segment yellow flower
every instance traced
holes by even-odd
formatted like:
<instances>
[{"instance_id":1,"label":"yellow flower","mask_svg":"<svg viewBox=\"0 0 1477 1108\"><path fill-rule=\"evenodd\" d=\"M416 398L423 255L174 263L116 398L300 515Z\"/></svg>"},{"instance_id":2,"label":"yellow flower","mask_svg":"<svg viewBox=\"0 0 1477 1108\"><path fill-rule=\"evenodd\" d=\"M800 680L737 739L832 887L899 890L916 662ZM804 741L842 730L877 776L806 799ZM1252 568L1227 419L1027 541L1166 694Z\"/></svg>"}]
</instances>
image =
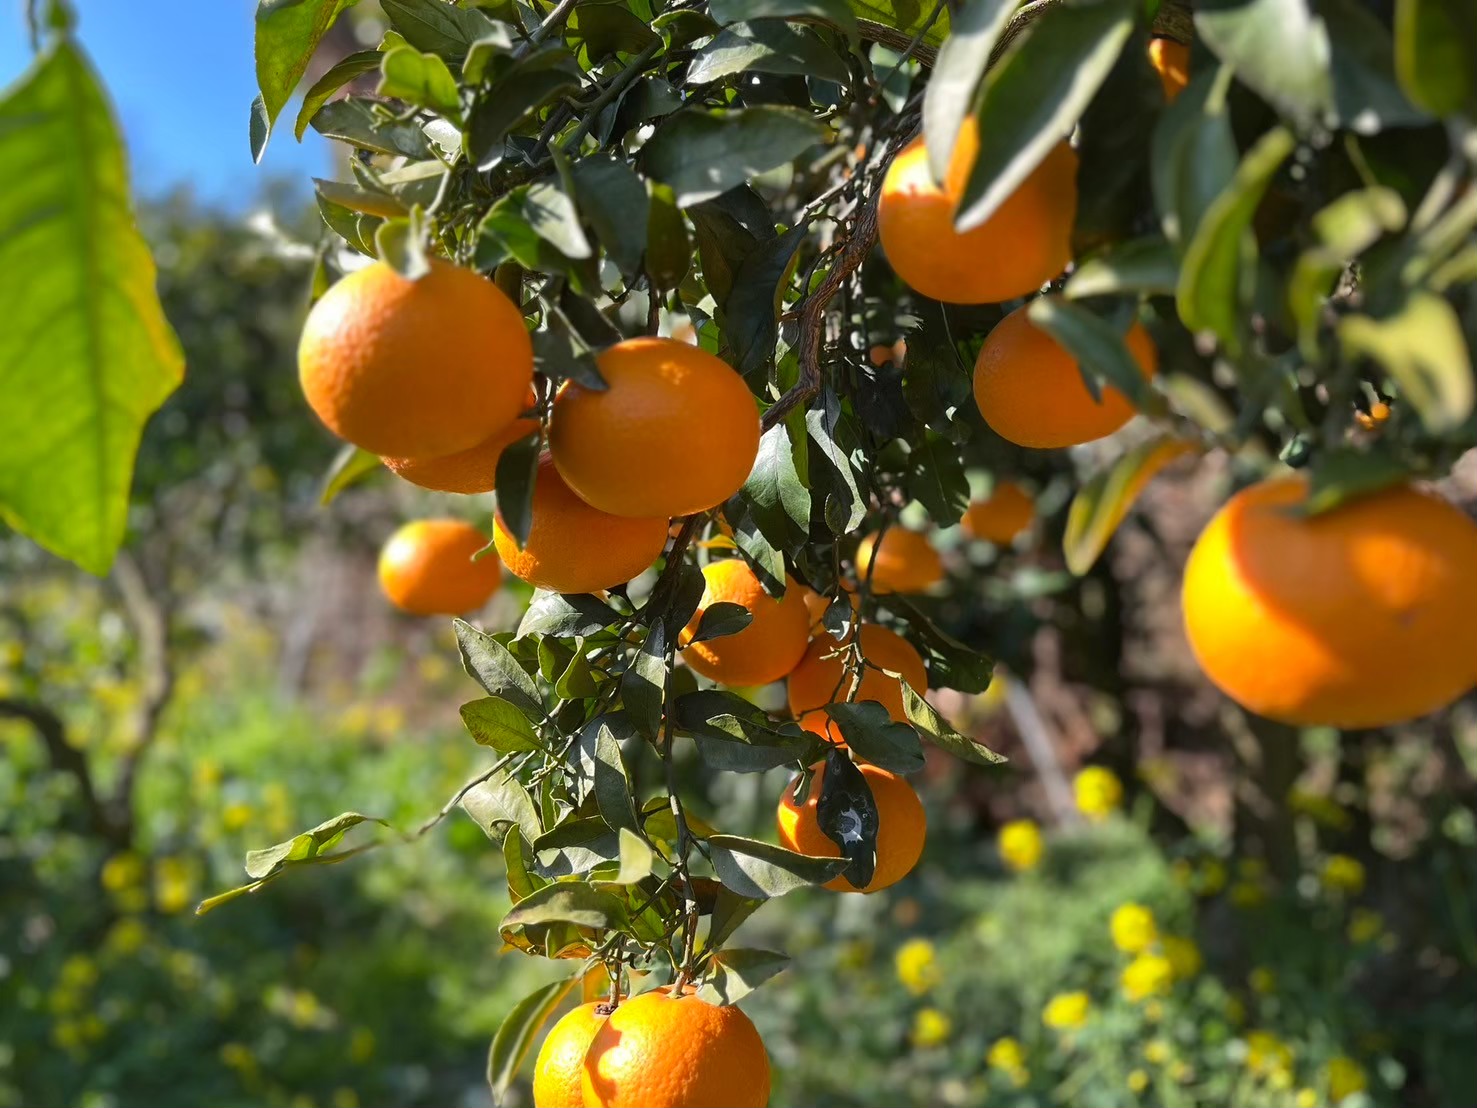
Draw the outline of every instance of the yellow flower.
<instances>
[{"instance_id":1,"label":"yellow flower","mask_svg":"<svg viewBox=\"0 0 1477 1108\"><path fill-rule=\"evenodd\" d=\"M1162 936L1161 943L1163 952L1170 964L1176 980L1186 980L1198 974L1203 964L1201 952L1193 939L1181 936Z\"/></svg>"},{"instance_id":2,"label":"yellow flower","mask_svg":"<svg viewBox=\"0 0 1477 1108\"><path fill-rule=\"evenodd\" d=\"M946 1014L935 1008L923 1008L916 1013L911 1033L911 1040L915 1046L926 1048L940 1045L947 1040L952 1030L951 1020Z\"/></svg>"},{"instance_id":3,"label":"yellow flower","mask_svg":"<svg viewBox=\"0 0 1477 1108\"><path fill-rule=\"evenodd\" d=\"M195 886L192 865L185 859L174 857L165 857L158 861L154 877L154 902L159 911L168 914L174 914L182 911L194 901Z\"/></svg>"},{"instance_id":4,"label":"yellow flower","mask_svg":"<svg viewBox=\"0 0 1477 1108\"><path fill-rule=\"evenodd\" d=\"M1227 884L1228 876L1226 866L1220 859L1212 857L1204 860L1198 869L1196 889L1201 896L1212 896L1222 890Z\"/></svg>"},{"instance_id":5,"label":"yellow flower","mask_svg":"<svg viewBox=\"0 0 1477 1108\"><path fill-rule=\"evenodd\" d=\"M1168 959L1161 955L1152 953L1141 953L1123 969L1120 980L1123 993L1130 1001L1137 1002L1168 993L1173 980L1173 971Z\"/></svg>"},{"instance_id":6,"label":"yellow flower","mask_svg":"<svg viewBox=\"0 0 1477 1108\"><path fill-rule=\"evenodd\" d=\"M1294 1102L1296 1108L1317 1108L1319 1099L1316 1090L1305 1086L1297 1091Z\"/></svg>"},{"instance_id":7,"label":"yellow flower","mask_svg":"<svg viewBox=\"0 0 1477 1108\"><path fill-rule=\"evenodd\" d=\"M1346 1056L1336 1056L1328 1061L1324 1068L1324 1079L1329 1091L1329 1096L1333 1103L1338 1104L1348 1097L1367 1089L1367 1078L1364 1070L1358 1062Z\"/></svg>"},{"instance_id":8,"label":"yellow flower","mask_svg":"<svg viewBox=\"0 0 1477 1108\"><path fill-rule=\"evenodd\" d=\"M1331 798L1299 789L1293 789L1288 796L1289 806L1295 811L1308 815L1316 823L1334 830L1347 830L1353 823L1352 817L1346 809Z\"/></svg>"},{"instance_id":9,"label":"yellow flower","mask_svg":"<svg viewBox=\"0 0 1477 1108\"><path fill-rule=\"evenodd\" d=\"M1091 1013L1091 1003L1087 993L1079 991L1056 994L1048 1002L1043 1010L1042 1017L1043 1023L1048 1027L1060 1030L1074 1029L1083 1026Z\"/></svg>"},{"instance_id":10,"label":"yellow flower","mask_svg":"<svg viewBox=\"0 0 1477 1108\"><path fill-rule=\"evenodd\" d=\"M222 827L228 833L236 832L246 827L253 820L255 813L253 806L243 801L235 801L228 804L222 809L220 819Z\"/></svg>"},{"instance_id":11,"label":"yellow flower","mask_svg":"<svg viewBox=\"0 0 1477 1108\"><path fill-rule=\"evenodd\" d=\"M1362 891L1365 885L1366 876L1363 864L1356 859L1346 855L1336 854L1329 857L1324 864L1321 875L1321 881L1325 889L1332 893L1341 894L1356 895Z\"/></svg>"},{"instance_id":12,"label":"yellow flower","mask_svg":"<svg viewBox=\"0 0 1477 1108\"><path fill-rule=\"evenodd\" d=\"M1268 1078L1276 1083L1278 1074L1290 1074L1292 1062L1292 1053L1289 1046L1272 1033L1261 1030L1253 1030L1245 1036L1247 1050L1246 1065L1255 1075Z\"/></svg>"},{"instance_id":13,"label":"yellow flower","mask_svg":"<svg viewBox=\"0 0 1477 1108\"><path fill-rule=\"evenodd\" d=\"M219 1050L219 1056L223 1064L239 1073L248 1073L255 1070L257 1065L256 1059L250 1048L239 1042L229 1042L222 1045Z\"/></svg>"},{"instance_id":14,"label":"yellow flower","mask_svg":"<svg viewBox=\"0 0 1477 1108\"><path fill-rule=\"evenodd\" d=\"M59 976L61 984L69 989L81 992L89 990L96 984L99 974L97 965L91 958L82 954L75 954L68 957L62 965Z\"/></svg>"},{"instance_id":15,"label":"yellow flower","mask_svg":"<svg viewBox=\"0 0 1477 1108\"><path fill-rule=\"evenodd\" d=\"M51 1035L53 1043L61 1049L71 1052L80 1050L83 1042L83 1033L80 1023L70 1020L61 1020L53 1025Z\"/></svg>"},{"instance_id":16,"label":"yellow flower","mask_svg":"<svg viewBox=\"0 0 1477 1108\"><path fill-rule=\"evenodd\" d=\"M1119 808L1123 798L1122 784L1114 773L1105 767L1089 766L1080 771L1075 777L1073 785L1076 802L1080 811L1092 821L1103 820Z\"/></svg>"},{"instance_id":17,"label":"yellow flower","mask_svg":"<svg viewBox=\"0 0 1477 1108\"><path fill-rule=\"evenodd\" d=\"M376 1038L374 1033L369 1027L359 1026L354 1029L350 1037L349 1050L350 1059L357 1063L362 1063L367 1061L374 1055L376 1047Z\"/></svg>"},{"instance_id":18,"label":"yellow flower","mask_svg":"<svg viewBox=\"0 0 1477 1108\"><path fill-rule=\"evenodd\" d=\"M986 1056L987 1064L992 1068L1001 1072L1016 1087L1023 1087L1029 1079L1029 1072L1025 1065L1025 1054L1019 1042L1012 1037L1005 1037L996 1041L989 1049Z\"/></svg>"},{"instance_id":19,"label":"yellow flower","mask_svg":"<svg viewBox=\"0 0 1477 1108\"><path fill-rule=\"evenodd\" d=\"M1032 820L1015 820L1007 823L1000 829L998 843L1001 858L1008 867L1017 872L1023 872L1035 868L1043 855L1043 840L1039 827Z\"/></svg>"},{"instance_id":20,"label":"yellow flower","mask_svg":"<svg viewBox=\"0 0 1477 1108\"><path fill-rule=\"evenodd\" d=\"M1168 1061L1171 1053L1169 1045L1165 1040L1156 1038L1151 1040L1144 1045L1143 1054L1146 1061L1153 1065L1163 1065Z\"/></svg>"},{"instance_id":21,"label":"yellow flower","mask_svg":"<svg viewBox=\"0 0 1477 1108\"><path fill-rule=\"evenodd\" d=\"M1169 1073L1172 1080L1178 1083L1187 1083L1194 1078L1194 1070L1185 1060L1176 1060L1170 1068Z\"/></svg>"},{"instance_id":22,"label":"yellow flower","mask_svg":"<svg viewBox=\"0 0 1477 1108\"><path fill-rule=\"evenodd\" d=\"M116 893L125 891L141 884L145 876L146 868L143 858L132 852L114 855L105 862L100 873L101 885L109 892Z\"/></svg>"},{"instance_id":23,"label":"yellow flower","mask_svg":"<svg viewBox=\"0 0 1477 1108\"><path fill-rule=\"evenodd\" d=\"M940 979L934 944L927 939L917 938L908 941L898 948L895 955L895 967L898 978L908 991L917 996L921 996L936 986Z\"/></svg>"},{"instance_id":24,"label":"yellow flower","mask_svg":"<svg viewBox=\"0 0 1477 1108\"><path fill-rule=\"evenodd\" d=\"M1149 1083L1149 1075L1143 1069L1133 1069L1127 1076L1127 1087L1135 1094L1142 1093Z\"/></svg>"},{"instance_id":25,"label":"yellow flower","mask_svg":"<svg viewBox=\"0 0 1477 1108\"><path fill-rule=\"evenodd\" d=\"M148 936L147 927L135 917L127 917L120 920L111 927L104 939L104 948L110 952L126 956L136 953L144 944Z\"/></svg>"},{"instance_id":26,"label":"yellow flower","mask_svg":"<svg viewBox=\"0 0 1477 1108\"><path fill-rule=\"evenodd\" d=\"M1253 992L1263 996L1272 994L1277 989L1277 978L1275 972L1268 967L1258 966L1251 970L1248 979L1249 985Z\"/></svg>"},{"instance_id":27,"label":"yellow flower","mask_svg":"<svg viewBox=\"0 0 1477 1108\"><path fill-rule=\"evenodd\" d=\"M222 778L222 771L219 763L208 759L202 759L194 763L192 774L195 792L206 792L218 785Z\"/></svg>"},{"instance_id":28,"label":"yellow flower","mask_svg":"<svg viewBox=\"0 0 1477 1108\"><path fill-rule=\"evenodd\" d=\"M1151 1023L1159 1023L1163 1018L1164 1012L1163 1003L1159 1000L1155 999L1147 1002L1143 1008L1143 1013L1146 1020Z\"/></svg>"},{"instance_id":29,"label":"yellow flower","mask_svg":"<svg viewBox=\"0 0 1477 1108\"><path fill-rule=\"evenodd\" d=\"M1138 903L1127 902L1115 909L1110 919L1110 929L1115 946L1121 951L1132 954L1140 953L1154 944L1158 936L1154 916L1150 909Z\"/></svg>"},{"instance_id":30,"label":"yellow flower","mask_svg":"<svg viewBox=\"0 0 1477 1108\"><path fill-rule=\"evenodd\" d=\"M1246 1017L1246 1007L1240 996L1230 995L1226 997L1225 1012L1227 1020L1237 1027L1245 1023Z\"/></svg>"},{"instance_id":31,"label":"yellow flower","mask_svg":"<svg viewBox=\"0 0 1477 1108\"><path fill-rule=\"evenodd\" d=\"M1347 936L1350 942L1359 945L1375 942L1384 934L1384 919L1381 913L1367 908L1356 908L1351 914L1347 929Z\"/></svg>"}]
</instances>

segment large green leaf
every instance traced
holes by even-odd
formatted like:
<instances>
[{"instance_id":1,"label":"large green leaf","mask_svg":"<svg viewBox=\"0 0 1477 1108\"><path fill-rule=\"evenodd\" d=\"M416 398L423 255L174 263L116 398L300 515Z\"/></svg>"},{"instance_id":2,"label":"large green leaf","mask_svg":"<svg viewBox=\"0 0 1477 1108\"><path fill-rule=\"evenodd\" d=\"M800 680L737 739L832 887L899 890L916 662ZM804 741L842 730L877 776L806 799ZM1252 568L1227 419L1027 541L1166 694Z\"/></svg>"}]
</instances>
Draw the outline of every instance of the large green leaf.
<instances>
[{"instance_id":1,"label":"large green leaf","mask_svg":"<svg viewBox=\"0 0 1477 1108\"><path fill-rule=\"evenodd\" d=\"M1134 447L1109 466L1092 477L1076 494L1069 510L1063 541L1066 564L1074 574L1082 575L1091 567L1145 486L1162 467L1191 449L1187 444L1173 439L1155 438Z\"/></svg>"},{"instance_id":2,"label":"large green leaf","mask_svg":"<svg viewBox=\"0 0 1477 1108\"><path fill-rule=\"evenodd\" d=\"M949 36L940 49L924 95L923 124L931 172L937 181L944 178L960 130L974 102L976 93L1000 33L1016 7L1014 0L975 0L960 13Z\"/></svg>"},{"instance_id":3,"label":"large green leaf","mask_svg":"<svg viewBox=\"0 0 1477 1108\"><path fill-rule=\"evenodd\" d=\"M787 75L813 76L840 83L847 83L850 72L841 57L814 31L776 20L758 20L733 24L722 31L701 49L689 67L685 82L690 85L712 83L742 72L757 72Z\"/></svg>"},{"instance_id":4,"label":"large green leaf","mask_svg":"<svg viewBox=\"0 0 1477 1108\"><path fill-rule=\"evenodd\" d=\"M0 330L0 518L51 551L98 575L107 572L124 535L133 463L144 424L182 380L184 359L156 295L154 263L133 222L123 148L110 107L87 59L70 40L60 38L0 100L0 160L8 169L0 195L0 294L12 323Z\"/></svg>"},{"instance_id":5,"label":"large green leaf","mask_svg":"<svg viewBox=\"0 0 1477 1108\"><path fill-rule=\"evenodd\" d=\"M1428 291L1411 292L1399 309L1379 318L1359 314L1346 316L1338 325L1338 339L1349 356L1366 356L1379 363L1400 388L1401 398L1411 404L1428 430L1438 435L1460 426L1472 412L1474 404L1474 379L1469 352L1457 313L1445 299Z\"/></svg>"},{"instance_id":6,"label":"large green leaf","mask_svg":"<svg viewBox=\"0 0 1477 1108\"><path fill-rule=\"evenodd\" d=\"M300 81L319 42L341 12L358 0L259 0L255 18L255 57L257 81L260 95L253 113L253 154L256 161L260 160L273 124Z\"/></svg>"},{"instance_id":7,"label":"large green leaf","mask_svg":"<svg viewBox=\"0 0 1477 1108\"><path fill-rule=\"evenodd\" d=\"M784 165L828 134L828 128L809 113L790 108L765 106L724 111L683 110L666 119L643 149L644 167L649 175L673 188L678 206L685 207L716 196L760 174Z\"/></svg>"},{"instance_id":8,"label":"large green leaf","mask_svg":"<svg viewBox=\"0 0 1477 1108\"><path fill-rule=\"evenodd\" d=\"M500 1104L543 1025L565 997L579 983L579 976L574 976L545 985L519 1001L508 1014L496 1033L489 1051L487 1075L494 1102Z\"/></svg>"},{"instance_id":9,"label":"large green leaf","mask_svg":"<svg viewBox=\"0 0 1477 1108\"><path fill-rule=\"evenodd\" d=\"M1308 0L1203 0L1195 6L1195 25L1199 38L1222 60L1235 70L1237 77L1280 111L1303 126L1333 112L1333 91L1329 34L1323 18L1311 10Z\"/></svg>"},{"instance_id":10,"label":"large green leaf","mask_svg":"<svg viewBox=\"0 0 1477 1108\"><path fill-rule=\"evenodd\" d=\"M849 0L849 6L857 18L886 26L911 36L923 28L939 6L936 0ZM925 45L937 46L945 40L950 31L950 17L948 6L944 6L921 39Z\"/></svg>"},{"instance_id":11,"label":"large green leaf","mask_svg":"<svg viewBox=\"0 0 1477 1108\"><path fill-rule=\"evenodd\" d=\"M1401 86L1410 99L1433 113L1444 115L1464 110L1469 115L1477 114L1477 7L1469 0L1397 0L1395 10L1395 66Z\"/></svg>"},{"instance_id":12,"label":"large green leaf","mask_svg":"<svg viewBox=\"0 0 1477 1108\"><path fill-rule=\"evenodd\" d=\"M856 33L856 19L845 0L710 0L709 10L713 19L724 25L746 20L765 18L781 18L796 21L817 22L831 25L853 37Z\"/></svg>"}]
</instances>

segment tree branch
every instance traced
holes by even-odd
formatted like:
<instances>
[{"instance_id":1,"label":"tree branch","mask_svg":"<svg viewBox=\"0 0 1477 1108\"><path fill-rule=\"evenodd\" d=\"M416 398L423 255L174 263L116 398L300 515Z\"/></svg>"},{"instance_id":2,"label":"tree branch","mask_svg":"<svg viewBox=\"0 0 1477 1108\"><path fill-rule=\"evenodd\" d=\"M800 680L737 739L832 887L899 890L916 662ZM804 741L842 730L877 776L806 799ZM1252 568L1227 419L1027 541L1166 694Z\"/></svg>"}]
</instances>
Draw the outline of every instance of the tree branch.
<instances>
[{"instance_id":1,"label":"tree branch","mask_svg":"<svg viewBox=\"0 0 1477 1108\"><path fill-rule=\"evenodd\" d=\"M129 846L130 828L111 813L97 792L85 754L67 742L64 722L51 709L39 702L14 698L0 698L0 719L18 719L30 724L44 745L53 771L71 776L76 782L90 828L95 834L117 847L122 848Z\"/></svg>"},{"instance_id":2,"label":"tree branch","mask_svg":"<svg viewBox=\"0 0 1477 1108\"><path fill-rule=\"evenodd\" d=\"M175 675L169 653L169 623L167 610L153 598L137 563L126 551L119 554L114 566L113 578L138 637L142 698L134 723L133 744L124 758L112 804L131 835L133 816L133 793L139 767L146 752L156 739L163 714L173 694Z\"/></svg>"}]
</instances>

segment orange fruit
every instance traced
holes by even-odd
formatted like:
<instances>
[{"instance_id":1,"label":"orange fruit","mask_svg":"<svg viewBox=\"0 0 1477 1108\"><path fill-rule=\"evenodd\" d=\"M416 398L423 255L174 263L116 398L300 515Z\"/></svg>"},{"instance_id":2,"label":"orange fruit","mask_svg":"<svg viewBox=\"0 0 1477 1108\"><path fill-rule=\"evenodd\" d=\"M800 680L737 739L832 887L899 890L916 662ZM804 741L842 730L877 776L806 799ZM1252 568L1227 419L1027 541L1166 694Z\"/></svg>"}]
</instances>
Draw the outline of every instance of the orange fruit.
<instances>
[{"instance_id":1,"label":"orange fruit","mask_svg":"<svg viewBox=\"0 0 1477 1108\"><path fill-rule=\"evenodd\" d=\"M1207 676L1234 700L1255 713L1290 724L1364 728L1385 726L1441 709L1473 686L1477 641L1477 523L1435 495L1402 485L1365 496L1308 519L1296 513L1308 494L1305 478L1291 475L1266 481L1235 494L1215 515L1195 543L1186 567L1182 592L1185 626L1193 653Z\"/></svg>"},{"instance_id":2,"label":"orange fruit","mask_svg":"<svg viewBox=\"0 0 1477 1108\"><path fill-rule=\"evenodd\" d=\"M607 1017L608 1007L595 1001L579 1005L561 1018L548 1033L536 1058L532 1093L535 1108L583 1108L582 1078L585 1058L596 1033Z\"/></svg>"},{"instance_id":3,"label":"orange fruit","mask_svg":"<svg viewBox=\"0 0 1477 1108\"><path fill-rule=\"evenodd\" d=\"M532 523L527 541L521 549L498 513L494 521L493 541L507 568L518 578L541 588L564 593L591 593L626 582L648 568L666 546L668 522L666 518L630 518L611 515L585 503L564 482L548 453L538 463L532 502Z\"/></svg>"},{"instance_id":4,"label":"orange fruit","mask_svg":"<svg viewBox=\"0 0 1477 1108\"><path fill-rule=\"evenodd\" d=\"M751 1021L735 1006L714 1006L696 996L690 988L675 997L665 988L643 993L621 1003L597 1032L586 1057L582 1075L583 1103L588 1108L766 1108L770 1091L770 1066L763 1043Z\"/></svg>"},{"instance_id":5,"label":"orange fruit","mask_svg":"<svg viewBox=\"0 0 1477 1108\"><path fill-rule=\"evenodd\" d=\"M962 234L954 229L954 216L979 148L977 127L971 118L960 131L942 188L933 181L922 137L914 140L896 156L885 175L878 210L879 239L892 269L909 287L926 296L951 303L993 303L1030 294L1063 271L1071 258L1070 240L1077 207L1077 155L1065 141L1058 144L984 223Z\"/></svg>"},{"instance_id":6,"label":"orange fruit","mask_svg":"<svg viewBox=\"0 0 1477 1108\"><path fill-rule=\"evenodd\" d=\"M712 680L735 687L765 685L784 677L797 665L806 650L809 637L809 622L802 587L787 576L785 595L777 600L764 590L753 570L742 559L730 558L710 563L704 567L705 589L699 608L683 633L683 641L689 643L709 605L722 602L738 604L748 610L753 617L751 623L738 633L685 646L682 658L691 669Z\"/></svg>"},{"instance_id":7,"label":"orange fruit","mask_svg":"<svg viewBox=\"0 0 1477 1108\"><path fill-rule=\"evenodd\" d=\"M1034 517L1034 506L1031 497L1017 483L1010 481L999 481L987 498L972 503L966 511L961 522L963 529L974 538L1000 545L1008 545L1023 531L1030 526Z\"/></svg>"},{"instance_id":8,"label":"orange fruit","mask_svg":"<svg viewBox=\"0 0 1477 1108\"><path fill-rule=\"evenodd\" d=\"M857 579L868 583L873 594L924 592L944 577L941 559L924 534L893 525L881 533L881 543L876 532L861 539L856 556Z\"/></svg>"},{"instance_id":9,"label":"orange fruit","mask_svg":"<svg viewBox=\"0 0 1477 1108\"><path fill-rule=\"evenodd\" d=\"M859 889L843 875L826 882L825 887L837 891L870 893L886 888L908 875L921 857L926 837L926 816L918 796L906 779L871 764L859 764L859 768L872 793L878 814L875 867L871 881ZM819 827L817 807L824 779L825 765L824 761L817 764L806 802L796 803L795 794L800 778L796 777L782 796L777 809L778 834L781 844L792 850L814 856L841 857L841 849Z\"/></svg>"},{"instance_id":10,"label":"orange fruit","mask_svg":"<svg viewBox=\"0 0 1477 1108\"><path fill-rule=\"evenodd\" d=\"M721 360L699 348L670 339L647 337L626 340L604 350L596 363L609 388L595 391L570 380L558 392L551 417L550 448L561 476L578 495L597 508L621 516L680 516L710 509L729 498L746 480L757 453L760 429L756 401L741 376Z\"/></svg>"},{"instance_id":11,"label":"orange fruit","mask_svg":"<svg viewBox=\"0 0 1477 1108\"><path fill-rule=\"evenodd\" d=\"M790 674L787 683L787 699L792 714L808 729L840 742L839 730L820 709L829 704L847 701L849 691L843 647L828 635L823 634L813 639L800 662ZM870 664L864 667L856 700L881 702L895 721L907 722L899 680L881 670L897 671L920 696L927 688L927 671L922 658L906 639L880 624L867 624L860 628L860 647L863 658Z\"/></svg>"},{"instance_id":12,"label":"orange fruit","mask_svg":"<svg viewBox=\"0 0 1477 1108\"><path fill-rule=\"evenodd\" d=\"M1074 359L1051 336L1031 323L1026 304L1006 315L989 334L977 358L973 384L976 403L986 423L1003 438L1018 445L1037 448L1055 448L1080 444L1109 435L1123 426L1135 412L1129 401L1113 386L1102 384L1100 401L1093 398ZM1157 352L1146 330L1136 322L1127 333L1125 343L1147 380L1157 370Z\"/></svg>"},{"instance_id":13,"label":"orange fruit","mask_svg":"<svg viewBox=\"0 0 1477 1108\"><path fill-rule=\"evenodd\" d=\"M496 558L486 555L474 562L473 557L487 546L487 536L466 522L453 519L430 519L408 522L396 531L382 548L378 563L378 575L382 590L393 605L415 615L457 615L481 608L501 584L501 569Z\"/></svg>"},{"instance_id":14,"label":"orange fruit","mask_svg":"<svg viewBox=\"0 0 1477 1108\"><path fill-rule=\"evenodd\" d=\"M1166 102L1172 103L1189 83L1190 47L1168 37L1155 37L1150 40L1147 50L1150 61L1159 76Z\"/></svg>"},{"instance_id":15,"label":"orange fruit","mask_svg":"<svg viewBox=\"0 0 1477 1108\"><path fill-rule=\"evenodd\" d=\"M472 448L442 457L421 459L388 457L382 459L386 467L405 480L424 488L451 493L474 494L494 491L497 465L504 448L538 430L539 422L533 419L517 419Z\"/></svg>"},{"instance_id":16,"label":"orange fruit","mask_svg":"<svg viewBox=\"0 0 1477 1108\"><path fill-rule=\"evenodd\" d=\"M532 346L521 312L495 285L474 272L434 258L428 274L414 281L403 278L382 261L342 277L313 307L305 322L298 350L300 380L309 405L334 434L373 453L395 457L440 457L473 448L513 421L523 409L533 372Z\"/></svg>"}]
</instances>

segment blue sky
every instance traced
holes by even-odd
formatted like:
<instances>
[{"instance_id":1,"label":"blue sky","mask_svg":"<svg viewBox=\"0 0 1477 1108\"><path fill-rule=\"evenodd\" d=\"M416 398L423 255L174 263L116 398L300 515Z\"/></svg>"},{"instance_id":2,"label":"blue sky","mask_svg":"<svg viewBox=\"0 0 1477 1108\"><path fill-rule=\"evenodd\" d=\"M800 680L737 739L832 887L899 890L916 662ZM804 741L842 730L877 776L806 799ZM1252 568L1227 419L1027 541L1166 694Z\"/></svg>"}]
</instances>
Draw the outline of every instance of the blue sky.
<instances>
[{"instance_id":1,"label":"blue sky","mask_svg":"<svg viewBox=\"0 0 1477 1108\"><path fill-rule=\"evenodd\" d=\"M81 41L106 83L125 133L136 191L153 194L188 182L202 200L237 211L250 206L270 177L288 179L306 196L310 177L331 175L332 162L326 143L310 130L300 146L292 137L290 124L296 107L288 107L260 166L251 163L247 125L250 104L256 92L252 54L254 0L73 0ZM0 87L8 87L26 68L32 58L24 21L24 0L0 0Z\"/></svg>"}]
</instances>

